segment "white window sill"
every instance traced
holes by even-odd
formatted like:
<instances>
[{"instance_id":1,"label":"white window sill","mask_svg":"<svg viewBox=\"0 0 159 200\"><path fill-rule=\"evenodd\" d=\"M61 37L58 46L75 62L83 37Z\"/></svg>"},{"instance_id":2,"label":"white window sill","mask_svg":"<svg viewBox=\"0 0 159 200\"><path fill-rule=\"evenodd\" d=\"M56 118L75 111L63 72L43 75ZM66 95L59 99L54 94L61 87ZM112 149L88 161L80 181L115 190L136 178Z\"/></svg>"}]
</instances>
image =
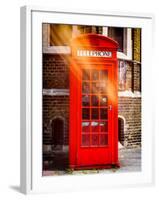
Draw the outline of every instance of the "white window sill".
<instances>
[{"instance_id":1,"label":"white window sill","mask_svg":"<svg viewBox=\"0 0 159 200\"><path fill-rule=\"evenodd\" d=\"M118 91L118 96L121 97L130 97L134 98L141 97L141 92L137 91L134 92L130 91L120 91L119 93Z\"/></svg>"},{"instance_id":2,"label":"white window sill","mask_svg":"<svg viewBox=\"0 0 159 200\"><path fill-rule=\"evenodd\" d=\"M117 57L118 59L127 60L132 60L132 57L128 56L125 54L121 52L117 52Z\"/></svg>"},{"instance_id":3,"label":"white window sill","mask_svg":"<svg viewBox=\"0 0 159 200\"><path fill-rule=\"evenodd\" d=\"M71 50L69 46L48 46L50 47L43 48L43 53L50 54L71 54Z\"/></svg>"}]
</instances>

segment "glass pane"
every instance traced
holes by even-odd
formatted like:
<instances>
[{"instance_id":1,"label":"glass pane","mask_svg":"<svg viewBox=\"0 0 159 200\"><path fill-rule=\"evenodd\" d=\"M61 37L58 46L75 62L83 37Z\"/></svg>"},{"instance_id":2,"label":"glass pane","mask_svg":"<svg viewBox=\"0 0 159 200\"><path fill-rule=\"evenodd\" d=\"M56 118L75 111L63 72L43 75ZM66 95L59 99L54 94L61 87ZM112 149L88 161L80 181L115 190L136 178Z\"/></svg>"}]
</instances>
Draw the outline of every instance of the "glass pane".
<instances>
[{"instance_id":1,"label":"glass pane","mask_svg":"<svg viewBox=\"0 0 159 200\"><path fill-rule=\"evenodd\" d=\"M103 132L108 132L108 123L104 121L102 122L100 122L100 131Z\"/></svg>"},{"instance_id":2,"label":"glass pane","mask_svg":"<svg viewBox=\"0 0 159 200\"><path fill-rule=\"evenodd\" d=\"M101 81L100 80L99 85L98 87L100 92L103 93L107 93L107 90L106 81Z\"/></svg>"},{"instance_id":3,"label":"glass pane","mask_svg":"<svg viewBox=\"0 0 159 200\"><path fill-rule=\"evenodd\" d=\"M86 82L83 82L82 85L82 92L84 93L88 93L86 94L90 93L90 84Z\"/></svg>"},{"instance_id":4,"label":"glass pane","mask_svg":"<svg viewBox=\"0 0 159 200\"><path fill-rule=\"evenodd\" d=\"M96 122L95 121L91 122L92 133L93 132L99 132L99 122Z\"/></svg>"},{"instance_id":5,"label":"glass pane","mask_svg":"<svg viewBox=\"0 0 159 200\"><path fill-rule=\"evenodd\" d=\"M99 143L99 135L97 134L92 134L92 140L91 144L94 145L98 145Z\"/></svg>"},{"instance_id":6,"label":"glass pane","mask_svg":"<svg viewBox=\"0 0 159 200\"><path fill-rule=\"evenodd\" d=\"M93 95L92 98L92 106L98 106L99 104L99 97L97 95Z\"/></svg>"},{"instance_id":7,"label":"glass pane","mask_svg":"<svg viewBox=\"0 0 159 200\"><path fill-rule=\"evenodd\" d=\"M92 73L92 80L98 80L99 78L99 71L97 70L93 70Z\"/></svg>"},{"instance_id":8,"label":"glass pane","mask_svg":"<svg viewBox=\"0 0 159 200\"><path fill-rule=\"evenodd\" d=\"M92 83L92 93L99 93L100 92L99 89L99 82L94 82L96 83Z\"/></svg>"},{"instance_id":9,"label":"glass pane","mask_svg":"<svg viewBox=\"0 0 159 200\"><path fill-rule=\"evenodd\" d=\"M83 95L82 98L82 106L90 106L90 96L88 95Z\"/></svg>"},{"instance_id":10,"label":"glass pane","mask_svg":"<svg viewBox=\"0 0 159 200\"><path fill-rule=\"evenodd\" d=\"M99 112L98 108L93 108L92 111L92 119L99 119Z\"/></svg>"},{"instance_id":11,"label":"glass pane","mask_svg":"<svg viewBox=\"0 0 159 200\"><path fill-rule=\"evenodd\" d=\"M100 106L107 106L108 101L107 96L101 96L100 99Z\"/></svg>"},{"instance_id":12,"label":"glass pane","mask_svg":"<svg viewBox=\"0 0 159 200\"><path fill-rule=\"evenodd\" d=\"M90 135L88 134L83 134L82 137L82 146L89 146L90 144Z\"/></svg>"},{"instance_id":13,"label":"glass pane","mask_svg":"<svg viewBox=\"0 0 159 200\"><path fill-rule=\"evenodd\" d=\"M107 145L108 143L108 135L106 134L101 134L100 137L100 145Z\"/></svg>"},{"instance_id":14,"label":"glass pane","mask_svg":"<svg viewBox=\"0 0 159 200\"><path fill-rule=\"evenodd\" d=\"M107 119L108 117L107 109L105 108L101 108L100 111L100 119Z\"/></svg>"},{"instance_id":15,"label":"glass pane","mask_svg":"<svg viewBox=\"0 0 159 200\"><path fill-rule=\"evenodd\" d=\"M88 108L83 108L82 111L82 118L85 119L90 119L90 109Z\"/></svg>"},{"instance_id":16,"label":"glass pane","mask_svg":"<svg viewBox=\"0 0 159 200\"><path fill-rule=\"evenodd\" d=\"M82 85L82 92L86 94L90 93L90 84L86 82L83 82Z\"/></svg>"},{"instance_id":17,"label":"glass pane","mask_svg":"<svg viewBox=\"0 0 159 200\"><path fill-rule=\"evenodd\" d=\"M108 74L107 70L100 70L100 80L107 80Z\"/></svg>"},{"instance_id":18,"label":"glass pane","mask_svg":"<svg viewBox=\"0 0 159 200\"><path fill-rule=\"evenodd\" d=\"M90 70L88 69L83 69L83 74L82 79L88 81L86 80L90 80Z\"/></svg>"},{"instance_id":19,"label":"glass pane","mask_svg":"<svg viewBox=\"0 0 159 200\"><path fill-rule=\"evenodd\" d=\"M90 132L90 122L82 122L82 132Z\"/></svg>"}]
</instances>

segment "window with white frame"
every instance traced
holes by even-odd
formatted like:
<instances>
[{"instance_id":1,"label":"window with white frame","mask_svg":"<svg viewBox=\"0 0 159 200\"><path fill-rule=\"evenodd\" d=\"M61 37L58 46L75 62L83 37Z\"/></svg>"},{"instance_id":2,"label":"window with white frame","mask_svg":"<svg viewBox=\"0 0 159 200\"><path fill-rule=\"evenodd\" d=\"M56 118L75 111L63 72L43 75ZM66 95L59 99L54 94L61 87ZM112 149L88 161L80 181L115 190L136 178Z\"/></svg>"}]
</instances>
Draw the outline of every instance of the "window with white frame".
<instances>
[{"instance_id":1,"label":"window with white frame","mask_svg":"<svg viewBox=\"0 0 159 200\"><path fill-rule=\"evenodd\" d=\"M123 28L117 27L118 28L114 27L109 27L108 30L108 36L112 38L113 39L118 42L119 45L118 52L121 52L126 53L126 40L127 38L125 32L127 31Z\"/></svg>"},{"instance_id":2,"label":"window with white frame","mask_svg":"<svg viewBox=\"0 0 159 200\"><path fill-rule=\"evenodd\" d=\"M118 60L119 59L128 60L132 60L132 30L131 28L112 27L104 27L105 33L103 34L113 39L119 43L118 53L117 51Z\"/></svg>"}]
</instances>

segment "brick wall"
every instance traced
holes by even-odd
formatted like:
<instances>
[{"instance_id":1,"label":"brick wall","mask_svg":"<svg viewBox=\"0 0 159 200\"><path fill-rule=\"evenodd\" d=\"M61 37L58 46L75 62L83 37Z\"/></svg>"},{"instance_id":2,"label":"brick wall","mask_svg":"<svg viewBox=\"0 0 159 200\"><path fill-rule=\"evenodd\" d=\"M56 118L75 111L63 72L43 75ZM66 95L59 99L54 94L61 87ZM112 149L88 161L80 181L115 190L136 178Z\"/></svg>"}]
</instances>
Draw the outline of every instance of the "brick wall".
<instances>
[{"instance_id":1,"label":"brick wall","mask_svg":"<svg viewBox=\"0 0 159 200\"><path fill-rule=\"evenodd\" d=\"M124 131L124 135L121 137L122 143L125 146L140 146L141 144L141 99L140 97L136 98L132 97L119 97L118 110L119 115L123 116L125 119Z\"/></svg>"},{"instance_id":2,"label":"brick wall","mask_svg":"<svg viewBox=\"0 0 159 200\"><path fill-rule=\"evenodd\" d=\"M133 91L141 91L141 64L137 63L134 63L133 68Z\"/></svg>"},{"instance_id":3,"label":"brick wall","mask_svg":"<svg viewBox=\"0 0 159 200\"><path fill-rule=\"evenodd\" d=\"M59 89L68 89L69 87L69 66L68 55L57 54L51 55L53 54L43 54L43 88L48 89L54 88Z\"/></svg>"},{"instance_id":4,"label":"brick wall","mask_svg":"<svg viewBox=\"0 0 159 200\"><path fill-rule=\"evenodd\" d=\"M58 118L64 119L64 138L63 145L68 144L69 123L69 96L53 96L43 95L43 144L50 145L51 145L52 141L52 129L51 124L53 119ZM69 69L68 56L64 55L60 55L54 54L55 55L49 54L43 54L43 88L46 89L69 89Z\"/></svg>"},{"instance_id":5,"label":"brick wall","mask_svg":"<svg viewBox=\"0 0 159 200\"><path fill-rule=\"evenodd\" d=\"M131 91L132 89L132 77L133 73L132 68L132 64L128 62L125 62L126 68L126 83L125 90L127 91Z\"/></svg>"},{"instance_id":6,"label":"brick wall","mask_svg":"<svg viewBox=\"0 0 159 200\"><path fill-rule=\"evenodd\" d=\"M69 97L67 96L49 96L45 95L44 97L43 95L43 144L50 145L52 144L52 129L51 124L53 119L58 118L64 119L64 137L63 145L69 144L68 143L69 124Z\"/></svg>"},{"instance_id":7,"label":"brick wall","mask_svg":"<svg viewBox=\"0 0 159 200\"><path fill-rule=\"evenodd\" d=\"M139 62L141 61L141 29L140 28L136 28L134 29L133 30L133 59Z\"/></svg>"}]
</instances>

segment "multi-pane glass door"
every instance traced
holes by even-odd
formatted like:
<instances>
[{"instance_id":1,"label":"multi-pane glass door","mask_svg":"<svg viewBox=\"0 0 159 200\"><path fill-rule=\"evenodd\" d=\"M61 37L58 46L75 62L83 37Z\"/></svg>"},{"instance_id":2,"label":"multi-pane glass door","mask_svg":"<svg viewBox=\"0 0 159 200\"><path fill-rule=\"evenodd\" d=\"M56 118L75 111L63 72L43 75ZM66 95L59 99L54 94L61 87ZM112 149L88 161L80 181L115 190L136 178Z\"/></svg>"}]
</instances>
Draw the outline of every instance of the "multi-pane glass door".
<instances>
[{"instance_id":1,"label":"multi-pane glass door","mask_svg":"<svg viewBox=\"0 0 159 200\"><path fill-rule=\"evenodd\" d=\"M106 69L83 69L82 72L82 89L81 87L82 100L81 105L82 103L82 110L81 131L82 129L81 138L81 147L104 147L108 145L108 139L109 135L108 130L108 125L109 121L108 116L108 80L108 70Z\"/></svg>"}]
</instances>

